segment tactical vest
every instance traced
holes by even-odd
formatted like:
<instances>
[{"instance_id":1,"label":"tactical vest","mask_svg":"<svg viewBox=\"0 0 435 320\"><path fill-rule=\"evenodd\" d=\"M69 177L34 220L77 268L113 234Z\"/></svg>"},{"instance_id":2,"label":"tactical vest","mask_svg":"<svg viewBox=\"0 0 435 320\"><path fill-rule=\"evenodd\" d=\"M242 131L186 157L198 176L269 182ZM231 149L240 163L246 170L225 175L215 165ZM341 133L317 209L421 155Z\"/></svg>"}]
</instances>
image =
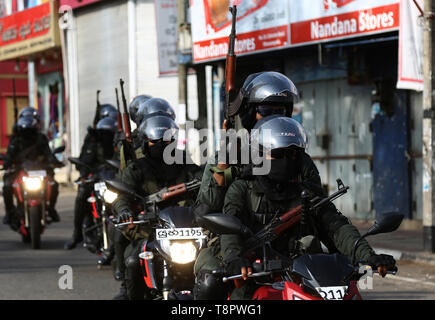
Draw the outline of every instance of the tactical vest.
<instances>
[{"instance_id":1,"label":"tactical vest","mask_svg":"<svg viewBox=\"0 0 435 320\"><path fill-rule=\"evenodd\" d=\"M249 201L248 201L250 216L249 224L257 229L259 229L270 222L273 218L278 217L291 209L300 205L300 198L296 196L292 199L277 202L268 200L265 194L256 188L253 181L248 181L248 187ZM275 241L281 249L286 245L290 255L291 256L301 255L305 253L322 253L320 241L317 234L316 227L310 231L313 235L299 239L299 230L300 226L299 223L283 234L280 240L275 240ZM252 230L255 232L259 230Z\"/></svg>"}]
</instances>

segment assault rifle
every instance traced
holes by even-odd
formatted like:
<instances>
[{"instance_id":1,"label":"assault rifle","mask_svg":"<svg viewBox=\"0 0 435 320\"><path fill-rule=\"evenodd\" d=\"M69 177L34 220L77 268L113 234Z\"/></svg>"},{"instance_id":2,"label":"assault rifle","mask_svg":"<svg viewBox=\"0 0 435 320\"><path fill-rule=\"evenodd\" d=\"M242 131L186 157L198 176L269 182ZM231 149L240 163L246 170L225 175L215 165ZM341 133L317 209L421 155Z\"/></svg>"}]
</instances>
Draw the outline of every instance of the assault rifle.
<instances>
[{"instance_id":1,"label":"assault rifle","mask_svg":"<svg viewBox=\"0 0 435 320\"><path fill-rule=\"evenodd\" d=\"M93 128L96 129L97 124L100 119L99 120L100 115L101 105L99 101L99 95L101 91L99 90L97 90L97 106L94 118L93 124Z\"/></svg>"},{"instance_id":2,"label":"assault rifle","mask_svg":"<svg viewBox=\"0 0 435 320\"><path fill-rule=\"evenodd\" d=\"M115 88L116 97L117 105L117 115L118 129L118 133L122 133L123 131L122 117L120 109L119 101L118 92L117 88Z\"/></svg>"},{"instance_id":3,"label":"assault rifle","mask_svg":"<svg viewBox=\"0 0 435 320\"><path fill-rule=\"evenodd\" d=\"M120 80L121 92L122 96L123 108L124 108L123 119L124 131L126 139L130 144L131 141L131 133L130 116L129 116L127 104L124 91L124 82L121 78Z\"/></svg>"},{"instance_id":4,"label":"assault rifle","mask_svg":"<svg viewBox=\"0 0 435 320\"><path fill-rule=\"evenodd\" d=\"M131 133L130 116L129 116L127 104L124 91L124 82L121 78L120 80L121 92L124 112L122 116L122 121L124 129L124 133L122 136L122 145L123 147L121 151L122 152L121 157L123 157L125 161L136 159L136 155L131 137ZM118 107L118 120L120 123L120 116L119 104ZM117 102L118 100L118 94L117 96Z\"/></svg>"},{"instance_id":5,"label":"assault rifle","mask_svg":"<svg viewBox=\"0 0 435 320\"><path fill-rule=\"evenodd\" d=\"M240 0L233 0L233 6L228 8L232 15L232 23L231 32L229 36L229 40L228 51L226 58L225 79L225 105L224 116L227 121L227 129L234 128L234 121L235 111L231 109L231 103L235 100L236 94L235 83L236 61L235 47L236 33L237 6L242 1Z\"/></svg>"},{"instance_id":6,"label":"assault rifle","mask_svg":"<svg viewBox=\"0 0 435 320\"><path fill-rule=\"evenodd\" d=\"M302 196L302 204L290 210L269 222L264 228L247 240L246 244L246 248L253 250L266 243L273 241L285 231L300 221L304 227L310 218L309 216L310 212L313 212L345 194L349 188L349 186L345 186L340 179L337 179L338 187L338 191L325 198L320 197L316 197L310 200Z\"/></svg>"},{"instance_id":7,"label":"assault rifle","mask_svg":"<svg viewBox=\"0 0 435 320\"><path fill-rule=\"evenodd\" d=\"M318 209L326 205L337 198L347 193L349 187L344 185L340 179L337 179L338 191L332 194L328 197L317 197L310 199L303 197L302 204L273 219L259 231L255 234L236 217L231 215L216 213L206 214L201 216L201 223L203 227L216 234L238 234L246 238L245 244L246 252L250 252L271 242L277 238L285 231L299 222L306 223L311 219L310 215Z\"/></svg>"},{"instance_id":8,"label":"assault rifle","mask_svg":"<svg viewBox=\"0 0 435 320\"><path fill-rule=\"evenodd\" d=\"M141 200L145 208L153 206L153 216L157 212L156 205L157 204L177 197L188 192L196 190L200 188L201 181L195 178L194 180L169 187L166 187L157 192L144 197L139 195L135 192L130 187L126 185L121 182L113 180L107 180L106 184L109 189L113 189L117 192L127 194ZM115 224L115 227L123 226L131 223L127 222L125 223ZM139 221L138 223L143 223Z\"/></svg>"}]
</instances>

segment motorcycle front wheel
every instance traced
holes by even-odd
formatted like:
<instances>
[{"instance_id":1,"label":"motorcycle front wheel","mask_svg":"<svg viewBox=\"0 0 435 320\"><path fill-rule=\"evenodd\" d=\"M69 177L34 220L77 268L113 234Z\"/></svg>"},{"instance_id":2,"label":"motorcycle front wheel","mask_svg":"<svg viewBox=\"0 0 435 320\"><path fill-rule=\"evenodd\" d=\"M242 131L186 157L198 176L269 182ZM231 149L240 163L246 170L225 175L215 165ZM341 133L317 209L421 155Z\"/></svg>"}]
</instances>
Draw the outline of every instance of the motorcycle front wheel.
<instances>
[{"instance_id":1,"label":"motorcycle front wheel","mask_svg":"<svg viewBox=\"0 0 435 320\"><path fill-rule=\"evenodd\" d=\"M30 234L32 249L39 249L40 247L42 227L41 222L41 210L40 206L36 206L32 207L29 207L29 212L30 230Z\"/></svg>"}]
</instances>

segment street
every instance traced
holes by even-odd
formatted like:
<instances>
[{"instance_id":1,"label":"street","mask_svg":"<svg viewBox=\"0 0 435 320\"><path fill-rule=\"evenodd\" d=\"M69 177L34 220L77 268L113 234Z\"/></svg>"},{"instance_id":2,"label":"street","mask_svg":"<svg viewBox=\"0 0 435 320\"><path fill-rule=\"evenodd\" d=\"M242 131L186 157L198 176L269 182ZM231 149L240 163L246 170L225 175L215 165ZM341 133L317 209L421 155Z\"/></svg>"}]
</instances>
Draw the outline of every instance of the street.
<instances>
[{"instance_id":1,"label":"street","mask_svg":"<svg viewBox=\"0 0 435 320\"><path fill-rule=\"evenodd\" d=\"M71 238L73 225L73 212L75 193L72 189L61 189L57 205L61 221L48 226L41 237L41 250L32 250L29 244L22 243L20 235L14 232L6 225L0 224L0 289L0 299L15 300L39 299L58 300L104 300L111 299L118 292L120 283L113 278L110 266L108 266L101 270L97 269L97 256L91 253L85 248L78 246L73 250L69 251L63 249L64 243ZM59 280L63 274L59 273L59 268L64 265L72 266L73 276L73 289L59 289ZM3 200L1 206L1 219L4 216Z\"/></svg>"},{"instance_id":2,"label":"street","mask_svg":"<svg viewBox=\"0 0 435 320\"><path fill-rule=\"evenodd\" d=\"M97 256L92 254L80 246L73 250L67 251L63 249L64 242L70 238L72 233L73 210L75 193L72 189L61 188L61 192L57 206L61 218L61 222L49 225L42 237L42 248L38 250L31 250L29 244L22 243L19 235L11 230L8 226L0 224L0 289L0 300L109 300L118 292L120 283L113 278L111 268L107 267L101 270L97 270ZM384 279L375 274L373 281L373 289L361 291L364 299L383 300L397 299L410 300L422 300L435 299L435 266L415 263L408 261L398 261L399 273L395 276L388 276ZM64 273L59 273L59 268L64 265L71 266L73 273L72 289L65 288L61 289L59 282ZM0 211L0 218L4 215L3 203L1 200Z\"/></svg>"}]
</instances>

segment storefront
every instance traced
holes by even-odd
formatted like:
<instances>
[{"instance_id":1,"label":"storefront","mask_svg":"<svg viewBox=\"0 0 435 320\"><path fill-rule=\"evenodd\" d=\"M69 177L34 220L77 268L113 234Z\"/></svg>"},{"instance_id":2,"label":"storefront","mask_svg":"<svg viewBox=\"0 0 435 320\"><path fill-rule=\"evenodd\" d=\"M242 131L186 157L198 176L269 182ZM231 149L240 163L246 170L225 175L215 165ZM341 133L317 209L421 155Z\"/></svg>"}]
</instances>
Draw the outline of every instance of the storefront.
<instances>
[{"instance_id":1,"label":"storefront","mask_svg":"<svg viewBox=\"0 0 435 320\"><path fill-rule=\"evenodd\" d=\"M293 117L303 124L309 136L308 151L318 167L324 187L330 193L336 190L338 177L352 189L350 193L336 201L337 208L352 218L368 219L388 211L402 212L406 218L420 220L422 216L421 181L421 143L418 138L421 133L421 93L397 89L400 15L401 0L343 1L336 0L324 1L270 0L266 1L243 1L238 10L236 53L237 57L237 84L239 88L248 74L263 71L277 71L286 74L296 85L300 94L300 101L295 107ZM224 60L228 47L228 36L230 32L230 18L227 1L194 1L191 7L193 46L192 50L194 62L197 66L208 65L215 70L224 68ZM223 103L221 94L221 103L211 105L221 107L220 113L211 111L212 118L222 114Z\"/></svg>"},{"instance_id":2,"label":"storefront","mask_svg":"<svg viewBox=\"0 0 435 320\"><path fill-rule=\"evenodd\" d=\"M1 147L4 148L11 132L11 128L14 121L13 114L13 96L12 83L15 82L15 86L18 108L29 106L36 107L41 117L41 129L49 138L52 147L64 144L66 139L65 132L65 114L63 70L58 22L58 1L53 0L47 1L17 1L1 0L0 5L0 60L6 66L13 67L13 72L6 70L2 85L9 88L4 91L2 90L3 99L1 103L3 118L1 134L2 134Z\"/></svg>"}]
</instances>

